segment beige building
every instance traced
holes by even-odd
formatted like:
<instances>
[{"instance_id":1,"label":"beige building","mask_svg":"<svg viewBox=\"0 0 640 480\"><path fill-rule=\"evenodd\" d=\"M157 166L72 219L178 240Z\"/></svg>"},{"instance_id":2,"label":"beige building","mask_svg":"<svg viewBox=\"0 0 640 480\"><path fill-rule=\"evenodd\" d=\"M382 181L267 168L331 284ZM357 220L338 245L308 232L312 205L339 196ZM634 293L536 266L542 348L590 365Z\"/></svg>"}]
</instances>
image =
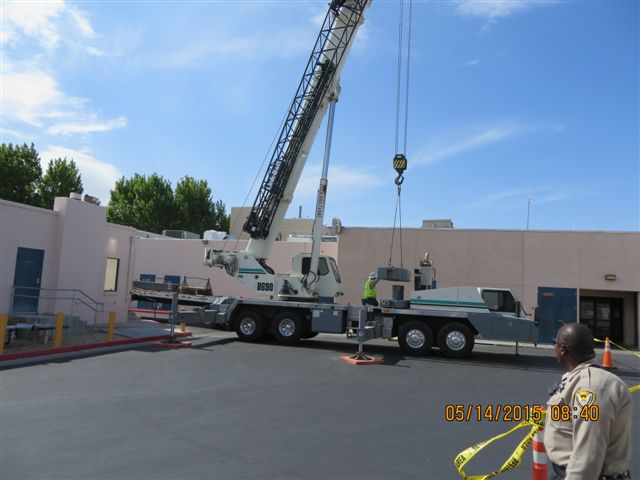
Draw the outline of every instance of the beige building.
<instances>
[{"instance_id":1,"label":"beige building","mask_svg":"<svg viewBox=\"0 0 640 480\"><path fill-rule=\"evenodd\" d=\"M180 282L186 277L209 278L215 294L251 296L252 292L219 269L211 269L203 265L204 247L241 251L247 243L241 240L187 240L143 237L136 230L106 222L106 208L74 199L58 198L52 211L0 200L0 313L36 312L47 315L59 311L101 323L107 320L102 311L116 310L119 320L126 319L129 306L140 306L129 299L130 284L137 279ZM425 228L404 230L402 264L411 271L428 251L437 272L437 286L489 286L510 288L529 313L537 306L540 311L541 341L550 341L562 322L583 322L590 326L598 338L609 336L615 342L637 347L640 325L640 232L606 232L471 230L437 227L427 223ZM346 295L337 301L359 304L365 280L370 271L389 263L391 228L341 228L337 242L322 242L322 252L337 258ZM281 241L275 244L270 264L282 274L290 271L292 257L302 251L310 251L312 243ZM308 222L282 231L307 235L310 231L310 219L302 219ZM391 297L391 282L382 281L378 288L379 298ZM401 266L397 236L392 265ZM414 286L407 281L404 292L409 295Z\"/></svg>"},{"instance_id":2,"label":"beige building","mask_svg":"<svg viewBox=\"0 0 640 480\"><path fill-rule=\"evenodd\" d=\"M580 321L590 326L598 338L610 337L614 342L637 346L640 312L640 232L515 231L501 230L405 229L403 233L403 265L412 270L427 251L436 269L437 287L466 286L489 286L510 288L529 314L536 305L541 308L541 340L551 341L554 333L563 322ZM343 228L339 242L339 265L345 288L345 299L354 303L362 294L361 289L369 272L388 264L391 241L391 229L373 228ZM380 298L389 298L391 294L391 282L382 282L378 289ZM392 261L395 266L401 265L396 237L396 246ZM412 284L406 283L405 291L413 290Z\"/></svg>"}]
</instances>

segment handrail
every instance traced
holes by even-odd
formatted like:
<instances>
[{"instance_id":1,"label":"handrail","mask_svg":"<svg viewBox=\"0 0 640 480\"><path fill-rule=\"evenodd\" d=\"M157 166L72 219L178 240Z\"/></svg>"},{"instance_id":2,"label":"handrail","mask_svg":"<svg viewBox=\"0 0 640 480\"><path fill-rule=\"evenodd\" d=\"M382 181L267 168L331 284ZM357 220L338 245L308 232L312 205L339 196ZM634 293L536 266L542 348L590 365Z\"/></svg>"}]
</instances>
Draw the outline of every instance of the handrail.
<instances>
[{"instance_id":1,"label":"handrail","mask_svg":"<svg viewBox=\"0 0 640 480\"><path fill-rule=\"evenodd\" d=\"M65 292L69 292L78 293L82 295L97 307L98 305L103 306L104 304L95 300L83 291L79 289L64 289L54 288L33 287L19 286L14 285L11 287L14 294L16 288L24 289L28 289L42 291ZM58 297L45 297L48 299L54 299ZM24 296L23 294L19 296Z\"/></svg>"},{"instance_id":2,"label":"handrail","mask_svg":"<svg viewBox=\"0 0 640 480\"><path fill-rule=\"evenodd\" d=\"M13 310L13 299L17 297L20 298L34 298L48 300L67 300L79 302L89 308L95 313L104 313L104 303L96 301L83 291L78 289L56 289L48 288L19 286L13 285L11 288L11 296L12 300L11 305L11 310ZM71 292L74 294L70 297L60 297L56 295L50 296L43 296L42 291L47 292L53 292L57 293L64 292ZM16 289L33 290L38 293L33 295L20 293L16 294ZM75 296L76 293L80 294L87 299L89 302Z\"/></svg>"}]
</instances>

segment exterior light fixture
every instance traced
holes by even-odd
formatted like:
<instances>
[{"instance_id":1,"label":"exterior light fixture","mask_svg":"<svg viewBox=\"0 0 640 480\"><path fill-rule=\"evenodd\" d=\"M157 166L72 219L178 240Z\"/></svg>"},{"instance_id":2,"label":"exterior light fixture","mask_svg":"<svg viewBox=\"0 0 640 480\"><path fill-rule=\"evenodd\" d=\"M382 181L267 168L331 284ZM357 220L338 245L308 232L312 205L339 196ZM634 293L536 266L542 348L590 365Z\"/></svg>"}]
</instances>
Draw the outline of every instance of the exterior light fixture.
<instances>
[{"instance_id":1,"label":"exterior light fixture","mask_svg":"<svg viewBox=\"0 0 640 480\"><path fill-rule=\"evenodd\" d=\"M606 281L616 281L617 277L616 274L605 274L604 278L605 278Z\"/></svg>"}]
</instances>

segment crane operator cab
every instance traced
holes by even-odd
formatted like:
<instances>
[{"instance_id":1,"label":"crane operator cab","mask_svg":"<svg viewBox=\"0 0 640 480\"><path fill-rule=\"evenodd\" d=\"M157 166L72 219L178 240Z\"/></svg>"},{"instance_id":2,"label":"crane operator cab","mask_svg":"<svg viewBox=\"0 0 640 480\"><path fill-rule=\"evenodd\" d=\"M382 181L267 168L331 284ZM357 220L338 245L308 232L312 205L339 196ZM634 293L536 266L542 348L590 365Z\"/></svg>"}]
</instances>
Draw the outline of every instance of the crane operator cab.
<instances>
[{"instance_id":1,"label":"crane operator cab","mask_svg":"<svg viewBox=\"0 0 640 480\"><path fill-rule=\"evenodd\" d=\"M299 278L302 284L312 291L316 293L318 297L314 300L324 303L333 303L334 297L343 295L341 280L337 265L335 259L329 256L323 255L319 256L317 274L310 273L311 259L311 253L300 253L292 258L292 270L291 277Z\"/></svg>"}]
</instances>

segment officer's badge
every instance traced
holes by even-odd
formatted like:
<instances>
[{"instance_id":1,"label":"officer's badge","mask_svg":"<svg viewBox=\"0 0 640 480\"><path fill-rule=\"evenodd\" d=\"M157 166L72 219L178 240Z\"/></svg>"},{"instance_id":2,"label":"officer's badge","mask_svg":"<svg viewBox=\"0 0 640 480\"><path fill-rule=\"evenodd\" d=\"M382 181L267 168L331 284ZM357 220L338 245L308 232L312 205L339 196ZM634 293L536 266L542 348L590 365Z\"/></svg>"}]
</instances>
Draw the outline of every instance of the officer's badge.
<instances>
[{"instance_id":1,"label":"officer's badge","mask_svg":"<svg viewBox=\"0 0 640 480\"><path fill-rule=\"evenodd\" d=\"M596 397L595 393L590 390L586 389L581 389L576 392L575 397L575 403L580 407L588 407L594 404Z\"/></svg>"}]
</instances>

